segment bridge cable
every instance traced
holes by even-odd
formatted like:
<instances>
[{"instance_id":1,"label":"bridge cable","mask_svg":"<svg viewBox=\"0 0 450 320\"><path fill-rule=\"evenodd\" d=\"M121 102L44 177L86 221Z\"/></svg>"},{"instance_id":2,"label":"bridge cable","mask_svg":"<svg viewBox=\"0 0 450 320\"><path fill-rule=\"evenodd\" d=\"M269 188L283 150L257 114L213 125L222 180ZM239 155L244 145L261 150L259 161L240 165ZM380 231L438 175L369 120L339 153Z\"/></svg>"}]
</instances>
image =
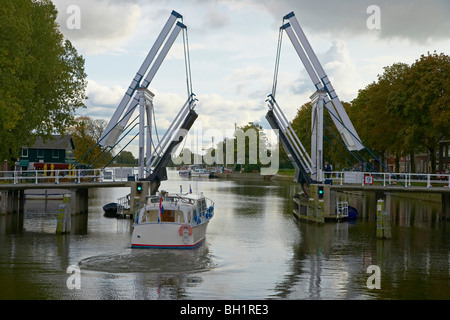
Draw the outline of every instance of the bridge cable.
<instances>
[{"instance_id":1,"label":"bridge cable","mask_svg":"<svg viewBox=\"0 0 450 320\"><path fill-rule=\"evenodd\" d=\"M186 80L187 90L188 98L192 93L192 79L190 61L189 49L188 38L188 33L187 28L183 30L183 44L184 54L185 64Z\"/></svg>"},{"instance_id":2,"label":"bridge cable","mask_svg":"<svg viewBox=\"0 0 450 320\"><path fill-rule=\"evenodd\" d=\"M278 41L276 58L275 65L273 80L272 93L272 95L275 99L275 95L277 86L280 61L281 51L282 45L282 41L283 31L280 27Z\"/></svg>"},{"instance_id":3,"label":"bridge cable","mask_svg":"<svg viewBox=\"0 0 450 320\"><path fill-rule=\"evenodd\" d=\"M350 165L352 168L354 165L354 163L342 152L339 149L332 141L330 138L329 138L324 134L323 136L326 141L343 157L343 159L347 161Z\"/></svg>"},{"instance_id":4,"label":"bridge cable","mask_svg":"<svg viewBox=\"0 0 450 320\"><path fill-rule=\"evenodd\" d=\"M119 154L140 134L138 132L125 146L121 149L119 153L118 152L116 156L115 156L107 163L103 169L105 169L118 155Z\"/></svg>"}]
</instances>

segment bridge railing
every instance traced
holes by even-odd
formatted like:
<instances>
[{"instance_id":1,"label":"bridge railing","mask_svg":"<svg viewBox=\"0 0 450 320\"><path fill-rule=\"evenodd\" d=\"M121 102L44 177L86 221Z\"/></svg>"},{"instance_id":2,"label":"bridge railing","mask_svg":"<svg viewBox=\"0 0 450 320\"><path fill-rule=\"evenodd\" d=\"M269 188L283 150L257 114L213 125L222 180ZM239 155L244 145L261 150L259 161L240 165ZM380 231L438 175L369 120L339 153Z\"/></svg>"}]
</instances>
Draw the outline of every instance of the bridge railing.
<instances>
[{"instance_id":1,"label":"bridge railing","mask_svg":"<svg viewBox=\"0 0 450 320\"><path fill-rule=\"evenodd\" d=\"M138 168L130 167L108 167L110 168L98 169L82 169L60 170L38 170L16 171L0 171L0 183L18 184L21 183L32 183L36 184L43 183L75 183L98 182L120 182L129 181L131 176L133 180L137 177Z\"/></svg>"},{"instance_id":2,"label":"bridge railing","mask_svg":"<svg viewBox=\"0 0 450 320\"><path fill-rule=\"evenodd\" d=\"M332 183L342 185L350 184L355 185L374 185L393 186L391 185L404 186L405 188L414 187L424 187L428 188L439 187L443 187L450 188L450 174L447 173L443 174L415 173L378 173L354 171L333 171L333 172L324 173L325 179L331 179Z\"/></svg>"}]
</instances>

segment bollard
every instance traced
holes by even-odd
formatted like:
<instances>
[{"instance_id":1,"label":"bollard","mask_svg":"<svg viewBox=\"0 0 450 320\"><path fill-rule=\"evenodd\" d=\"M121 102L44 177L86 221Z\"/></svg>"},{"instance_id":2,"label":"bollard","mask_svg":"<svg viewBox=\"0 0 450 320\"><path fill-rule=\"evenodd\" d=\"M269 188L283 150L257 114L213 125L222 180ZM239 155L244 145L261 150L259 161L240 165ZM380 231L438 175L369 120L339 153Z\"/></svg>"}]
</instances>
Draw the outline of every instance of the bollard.
<instances>
[{"instance_id":1,"label":"bollard","mask_svg":"<svg viewBox=\"0 0 450 320\"><path fill-rule=\"evenodd\" d=\"M63 234L70 233L71 225L71 217L70 198L71 200L70 194L65 194L63 198L63 204L60 205L58 214L56 230L56 234Z\"/></svg>"},{"instance_id":2,"label":"bollard","mask_svg":"<svg viewBox=\"0 0 450 320\"><path fill-rule=\"evenodd\" d=\"M320 224L323 223L324 223L324 200L318 200L318 204L316 210L316 222Z\"/></svg>"},{"instance_id":3,"label":"bollard","mask_svg":"<svg viewBox=\"0 0 450 320\"><path fill-rule=\"evenodd\" d=\"M385 207L384 200L377 200L377 209L376 232L377 238L383 238L383 223L382 212L383 212Z\"/></svg>"},{"instance_id":4,"label":"bollard","mask_svg":"<svg viewBox=\"0 0 450 320\"><path fill-rule=\"evenodd\" d=\"M316 208L315 207L315 199L313 198L309 198L309 199L306 215L308 220L312 220L312 218L315 213Z\"/></svg>"},{"instance_id":5,"label":"bollard","mask_svg":"<svg viewBox=\"0 0 450 320\"><path fill-rule=\"evenodd\" d=\"M390 219L390 213L385 211L385 204L384 200L378 200L377 203L377 230L376 232L377 238L384 239L389 239L392 237Z\"/></svg>"}]
</instances>

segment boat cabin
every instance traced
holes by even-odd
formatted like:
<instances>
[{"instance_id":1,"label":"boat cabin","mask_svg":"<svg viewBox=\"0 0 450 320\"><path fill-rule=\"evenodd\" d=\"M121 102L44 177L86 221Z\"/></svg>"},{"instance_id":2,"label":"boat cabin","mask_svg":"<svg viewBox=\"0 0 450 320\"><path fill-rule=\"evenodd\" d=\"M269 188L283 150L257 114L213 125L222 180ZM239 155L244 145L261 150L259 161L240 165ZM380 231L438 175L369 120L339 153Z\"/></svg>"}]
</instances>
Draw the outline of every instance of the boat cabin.
<instances>
[{"instance_id":1,"label":"boat cabin","mask_svg":"<svg viewBox=\"0 0 450 320\"><path fill-rule=\"evenodd\" d=\"M166 196L162 198L161 205L163 209L161 216L161 222L169 222L187 224L197 223L200 219L199 215L207 214L208 210L206 199L202 197L201 198L172 196ZM145 212L141 212L138 222L141 223L156 223L158 220L160 209L160 196L153 196L148 198L147 204Z\"/></svg>"}]
</instances>

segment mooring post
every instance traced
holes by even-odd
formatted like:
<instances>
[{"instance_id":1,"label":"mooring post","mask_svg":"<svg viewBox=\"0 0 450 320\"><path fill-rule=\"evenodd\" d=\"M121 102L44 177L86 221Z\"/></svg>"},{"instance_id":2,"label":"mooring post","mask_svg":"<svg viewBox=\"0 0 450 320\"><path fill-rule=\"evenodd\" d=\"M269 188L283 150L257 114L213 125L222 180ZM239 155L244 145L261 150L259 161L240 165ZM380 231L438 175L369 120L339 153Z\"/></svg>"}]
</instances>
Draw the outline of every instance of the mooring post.
<instances>
[{"instance_id":1,"label":"mooring post","mask_svg":"<svg viewBox=\"0 0 450 320\"><path fill-rule=\"evenodd\" d=\"M59 205L59 210L58 214L56 230L56 234L65 234L70 233L71 227L71 195L69 194L64 194L63 200L63 204Z\"/></svg>"},{"instance_id":2,"label":"mooring post","mask_svg":"<svg viewBox=\"0 0 450 320\"><path fill-rule=\"evenodd\" d=\"M322 224L325 222L324 215L324 201L325 200L321 199L317 201L316 212L316 222L320 224Z\"/></svg>"},{"instance_id":3,"label":"mooring post","mask_svg":"<svg viewBox=\"0 0 450 320\"><path fill-rule=\"evenodd\" d=\"M376 232L377 238L384 239L390 239L392 236L391 232L390 215L389 211L386 211L386 207L389 208L389 206L386 206L385 200L381 199L377 200L377 222L376 224L377 228Z\"/></svg>"},{"instance_id":4,"label":"mooring post","mask_svg":"<svg viewBox=\"0 0 450 320\"><path fill-rule=\"evenodd\" d=\"M383 223L382 214L384 210L385 205L384 200L380 199L381 200L377 200L377 211L376 228L376 232L377 238L383 238Z\"/></svg>"}]
</instances>

